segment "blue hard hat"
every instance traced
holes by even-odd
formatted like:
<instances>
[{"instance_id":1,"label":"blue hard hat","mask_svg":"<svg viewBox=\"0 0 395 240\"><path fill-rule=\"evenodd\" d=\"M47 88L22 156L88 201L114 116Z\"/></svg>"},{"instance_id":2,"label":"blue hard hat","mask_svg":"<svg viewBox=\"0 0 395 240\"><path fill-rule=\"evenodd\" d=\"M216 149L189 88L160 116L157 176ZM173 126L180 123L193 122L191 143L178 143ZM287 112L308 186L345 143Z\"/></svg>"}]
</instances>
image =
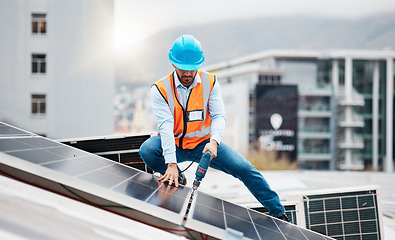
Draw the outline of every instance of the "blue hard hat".
<instances>
[{"instance_id":1,"label":"blue hard hat","mask_svg":"<svg viewBox=\"0 0 395 240\"><path fill-rule=\"evenodd\" d=\"M170 62L180 70L191 71L197 70L203 65L205 58L200 42L191 35L183 35L176 39L172 47L168 53Z\"/></svg>"}]
</instances>

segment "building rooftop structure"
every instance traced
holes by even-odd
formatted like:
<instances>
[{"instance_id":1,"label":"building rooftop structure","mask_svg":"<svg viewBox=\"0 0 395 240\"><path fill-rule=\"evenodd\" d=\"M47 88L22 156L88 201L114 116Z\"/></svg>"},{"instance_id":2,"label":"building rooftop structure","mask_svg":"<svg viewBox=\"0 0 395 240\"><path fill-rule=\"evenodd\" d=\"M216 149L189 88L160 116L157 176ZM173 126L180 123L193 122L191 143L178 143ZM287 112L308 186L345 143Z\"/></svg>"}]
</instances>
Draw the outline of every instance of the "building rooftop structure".
<instances>
[{"instance_id":1,"label":"building rooftop structure","mask_svg":"<svg viewBox=\"0 0 395 240\"><path fill-rule=\"evenodd\" d=\"M313 58L317 59L338 58L343 58L348 56L352 56L353 58L370 60L373 59L386 59L389 57L395 58L395 51L390 49L376 50L354 49L343 49L321 50L316 50L276 49L259 52L245 56L227 60L216 63L210 65L204 66L204 69L211 71L216 71L220 69L230 68L234 66L243 65L247 63L254 62L264 59L273 58Z\"/></svg>"},{"instance_id":2,"label":"building rooftop structure","mask_svg":"<svg viewBox=\"0 0 395 240\"><path fill-rule=\"evenodd\" d=\"M258 124L265 120L258 116L274 114L274 109L264 108L257 108L261 96L257 89L273 89L272 94L278 94L277 99L286 99L290 97L281 90L281 86L296 86L298 95L297 120L297 128L293 129L297 138L297 158L301 168L318 169L364 170L369 169L393 172L393 138L394 130L393 123L394 67L395 51L389 49L379 50L364 50L334 49L330 50L270 50L205 66L205 70L216 74L221 84L226 110L229 116L228 123L233 127L225 133L223 140L244 154L248 153L259 137L262 130ZM277 108L291 104L288 100L277 101ZM291 109L281 114L291 114ZM270 104L276 103L274 98ZM266 104L262 102L261 106Z\"/></svg>"}]
</instances>

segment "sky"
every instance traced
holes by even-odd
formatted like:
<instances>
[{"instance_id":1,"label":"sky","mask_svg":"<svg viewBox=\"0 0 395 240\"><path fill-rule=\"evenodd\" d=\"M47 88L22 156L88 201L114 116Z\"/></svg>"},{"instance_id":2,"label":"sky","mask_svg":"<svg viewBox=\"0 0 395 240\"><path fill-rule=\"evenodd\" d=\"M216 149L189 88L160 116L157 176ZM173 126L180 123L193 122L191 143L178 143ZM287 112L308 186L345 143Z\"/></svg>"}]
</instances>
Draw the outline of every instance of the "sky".
<instances>
[{"instance_id":1,"label":"sky","mask_svg":"<svg viewBox=\"0 0 395 240\"><path fill-rule=\"evenodd\" d=\"M115 47L119 49L132 44L140 42L152 35L160 31L177 26L186 26L194 24L203 24L215 21L234 19L260 17L287 16L297 15L306 16L316 16L332 18L342 18L355 19L380 14L395 13L395 0L282 0L214 0L201 0L197 1L185 0L114 0L114 41Z\"/></svg>"}]
</instances>

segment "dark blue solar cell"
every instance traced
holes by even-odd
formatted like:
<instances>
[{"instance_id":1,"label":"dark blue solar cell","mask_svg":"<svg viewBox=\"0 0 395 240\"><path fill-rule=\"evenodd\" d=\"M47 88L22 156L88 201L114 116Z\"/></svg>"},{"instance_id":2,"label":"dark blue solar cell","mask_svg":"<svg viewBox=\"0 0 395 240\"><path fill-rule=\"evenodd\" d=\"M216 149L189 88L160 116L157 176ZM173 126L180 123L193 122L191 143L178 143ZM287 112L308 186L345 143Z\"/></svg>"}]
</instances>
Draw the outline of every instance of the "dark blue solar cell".
<instances>
[{"instance_id":1,"label":"dark blue solar cell","mask_svg":"<svg viewBox=\"0 0 395 240\"><path fill-rule=\"evenodd\" d=\"M41 149L35 149L33 150L17 151L13 152L9 152L7 153L11 155L25 160L36 164L42 164L64 159L64 158L60 156Z\"/></svg>"},{"instance_id":2,"label":"dark blue solar cell","mask_svg":"<svg viewBox=\"0 0 395 240\"><path fill-rule=\"evenodd\" d=\"M249 213L254 224L258 232L262 239L284 239L284 237L280 230L278 228L276 224L274 219L264 214L262 214L252 210L249 210Z\"/></svg>"},{"instance_id":3,"label":"dark blue solar cell","mask_svg":"<svg viewBox=\"0 0 395 240\"><path fill-rule=\"evenodd\" d=\"M139 183L155 189L157 189L160 185L161 184L157 182L155 177L151 174L145 173L146 172L142 172L134 177L133 176L133 181L139 182Z\"/></svg>"},{"instance_id":4,"label":"dark blue solar cell","mask_svg":"<svg viewBox=\"0 0 395 240\"><path fill-rule=\"evenodd\" d=\"M281 233L281 232L276 231L272 229L267 228L263 226L257 225L255 225L255 229L256 227L258 234L259 232L260 239L280 240L284 240L286 239Z\"/></svg>"},{"instance_id":5,"label":"dark blue solar cell","mask_svg":"<svg viewBox=\"0 0 395 240\"><path fill-rule=\"evenodd\" d=\"M55 147L44 149L47 151L58 155L63 157L64 158L75 158L88 155L89 154L85 152L80 150L64 146L57 146L59 147Z\"/></svg>"},{"instance_id":6,"label":"dark blue solar cell","mask_svg":"<svg viewBox=\"0 0 395 240\"><path fill-rule=\"evenodd\" d=\"M226 223L226 227L229 228L231 228L238 231L243 232L244 236L253 239L258 239L258 236L254 226L252 222L245 219L239 218L239 216L235 215L237 216L226 214L225 215Z\"/></svg>"},{"instance_id":7,"label":"dark blue solar cell","mask_svg":"<svg viewBox=\"0 0 395 240\"><path fill-rule=\"evenodd\" d=\"M95 171L84 174L80 176L77 176L78 179L84 180L89 182L107 189L119 184L126 180L125 179L125 178L117 176L113 174L106 172L102 170L97 170L99 171Z\"/></svg>"},{"instance_id":8,"label":"dark blue solar cell","mask_svg":"<svg viewBox=\"0 0 395 240\"><path fill-rule=\"evenodd\" d=\"M223 210L223 201L220 199L216 198L204 193L199 191L198 193L197 191L197 196L196 200L197 204L200 204L210 208L215 209L222 212Z\"/></svg>"},{"instance_id":9,"label":"dark blue solar cell","mask_svg":"<svg viewBox=\"0 0 395 240\"><path fill-rule=\"evenodd\" d=\"M11 135L9 136L16 135L29 135L31 134L26 131L23 131L15 128L13 127L8 126L1 123L0 124L0 135Z\"/></svg>"},{"instance_id":10,"label":"dark blue solar cell","mask_svg":"<svg viewBox=\"0 0 395 240\"><path fill-rule=\"evenodd\" d=\"M277 226L285 237L290 240L308 240L307 236L302 232L301 232L297 226L293 224L289 224L275 219L276 223ZM320 239L319 237L317 240ZM312 238L315 239L317 238Z\"/></svg>"},{"instance_id":11,"label":"dark blue solar cell","mask_svg":"<svg viewBox=\"0 0 395 240\"><path fill-rule=\"evenodd\" d=\"M21 138L15 138L15 142L16 141L22 142L33 147L40 148L48 148L64 146L59 143L55 141L50 140L46 138L44 138L40 136L33 136L35 137Z\"/></svg>"},{"instance_id":12,"label":"dark blue solar cell","mask_svg":"<svg viewBox=\"0 0 395 240\"><path fill-rule=\"evenodd\" d=\"M75 160L85 164L88 165L92 166L95 168L102 168L106 166L114 165L114 162L110 160L90 154L86 156L80 157L76 159Z\"/></svg>"},{"instance_id":13,"label":"dark blue solar cell","mask_svg":"<svg viewBox=\"0 0 395 240\"><path fill-rule=\"evenodd\" d=\"M173 186L169 186L166 182L159 187L159 189L146 201L148 202L155 205L166 209L177 213L180 213L184 204L186 197L186 196L189 191L185 190L187 189L182 187L177 188L172 185ZM179 192L179 195L174 193ZM183 196L185 197L178 197L180 196L184 195Z\"/></svg>"},{"instance_id":14,"label":"dark blue solar cell","mask_svg":"<svg viewBox=\"0 0 395 240\"><path fill-rule=\"evenodd\" d=\"M200 204L196 204L195 207L193 214L193 219L215 226L219 228L225 229L226 228L224 220L224 216L223 212L212 208L210 208Z\"/></svg>"},{"instance_id":15,"label":"dark blue solar cell","mask_svg":"<svg viewBox=\"0 0 395 240\"><path fill-rule=\"evenodd\" d=\"M92 171L94 168L90 166L83 164L80 163L76 161L70 160L63 160L65 161L60 161L47 164L43 165L43 166L59 172L63 173L67 175L74 176L80 175L87 172Z\"/></svg>"},{"instance_id":16,"label":"dark blue solar cell","mask_svg":"<svg viewBox=\"0 0 395 240\"><path fill-rule=\"evenodd\" d=\"M0 152L4 152L11 151L19 150L34 149L34 147L31 147L31 146L15 140L16 139L0 139Z\"/></svg>"},{"instance_id":17,"label":"dark blue solar cell","mask_svg":"<svg viewBox=\"0 0 395 240\"><path fill-rule=\"evenodd\" d=\"M113 164L109 166L102 169L104 171L123 178L128 179L134 176L139 173L139 171L125 165L119 164Z\"/></svg>"},{"instance_id":18,"label":"dark blue solar cell","mask_svg":"<svg viewBox=\"0 0 395 240\"><path fill-rule=\"evenodd\" d=\"M311 240L315 239L322 240L327 239L331 239L331 238L321 235L311 231L312 230L308 230L303 228L298 228L299 231L303 233L304 236L306 236L306 238L310 240L311 238ZM292 232L288 233L291 234L292 234Z\"/></svg>"},{"instance_id":19,"label":"dark blue solar cell","mask_svg":"<svg viewBox=\"0 0 395 240\"><path fill-rule=\"evenodd\" d=\"M246 221L250 221L251 222L250 216L249 216L247 208L245 208L235 204L229 202L223 201L224 209L225 209L225 213L230 215L237 216L242 219Z\"/></svg>"},{"instance_id":20,"label":"dark blue solar cell","mask_svg":"<svg viewBox=\"0 0 395 240\"><path fill-rule=\"evenodd\" d=\"M121 184L112 189L112 190L129 196L143 201L147 200L153 193L156 189L156 188L151 187L133 180L129 180L129 181L121 183Z\"/></svg>"},{"instance_id":21,"label":"dark blue solar cell","mask_svg":"<svg viewBox=\"0 0 395 240\"><path fill-rule=\"evenodd\" d=\"M223 210L222 200L213 197L201 192L197 192L195 201L196 201L194 210L192 218L196 220L201 221L214 226L224 229L226 228Z\"/></svg>"}]
</instances>

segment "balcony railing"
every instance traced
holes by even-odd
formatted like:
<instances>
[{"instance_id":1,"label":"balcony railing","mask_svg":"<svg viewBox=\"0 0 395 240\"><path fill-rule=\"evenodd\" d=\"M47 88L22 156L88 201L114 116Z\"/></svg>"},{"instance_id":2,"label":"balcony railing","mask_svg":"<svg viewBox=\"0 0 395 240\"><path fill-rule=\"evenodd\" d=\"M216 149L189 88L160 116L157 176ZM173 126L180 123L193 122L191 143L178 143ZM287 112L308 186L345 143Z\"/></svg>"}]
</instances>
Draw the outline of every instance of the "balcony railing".
<instances>
[{"instance_id":1,"label":"balcony railing","mask_svg":"<svg viewBox=\"0 0 395 240\"><path fill-rule=\"evenodd\" d=\"M363 116L359 113L358 113L353 109L351 109L351 113L349 117L347 117L345 111L340 112L338 115L338 126L343 127L364 127L364 125L365 125Z\"/></svg>"},{"instance_id":2,"label":"balcony railing","mask_svg":"<svg viewBox=\"0 0 395 240\"><path fill-rule=\"evenodd\" d=\"M348 162L344 159L338 161L338 168L341 170L364 170L364 161L361 159L354 157L353 158L352 156L351 161Z\"/></svg>"},{"instance_id":3,"label":"balcony railing","mask_svg":"<svg viewBox=\"0 0 395 240\"><path fill-rule=\"evenodd\" d=\"M344 89L345 88L340 88L339 90L338 99L339 104L343 106L364 106L365 101L364 100L364 96L357 91L353 88L352 91L351 96L346 96Z\"/></svg>"},{"instance_id":4,"label":"balcony railing","mask_svg":"<svg viewBox=\"0 0 395 240\"><path fill-rule=\"evenodd\" d=\"M316 111L330 111L330 107L329 105L320 103L321 104L315 103L300 103L299 106L299 110Z\"/></svg>"},{"instance_id":5,"label":"balcony railing","mask_svg":"<svg viewBox=\"0 0 395 240\"><path fill-rule=\"evenodd\" d=\"M312 132L329 133L330 131L330 127L328 126L310 126L308 127L299 127L298 131L301 132Z\"/></svg>"}]
</instances>

